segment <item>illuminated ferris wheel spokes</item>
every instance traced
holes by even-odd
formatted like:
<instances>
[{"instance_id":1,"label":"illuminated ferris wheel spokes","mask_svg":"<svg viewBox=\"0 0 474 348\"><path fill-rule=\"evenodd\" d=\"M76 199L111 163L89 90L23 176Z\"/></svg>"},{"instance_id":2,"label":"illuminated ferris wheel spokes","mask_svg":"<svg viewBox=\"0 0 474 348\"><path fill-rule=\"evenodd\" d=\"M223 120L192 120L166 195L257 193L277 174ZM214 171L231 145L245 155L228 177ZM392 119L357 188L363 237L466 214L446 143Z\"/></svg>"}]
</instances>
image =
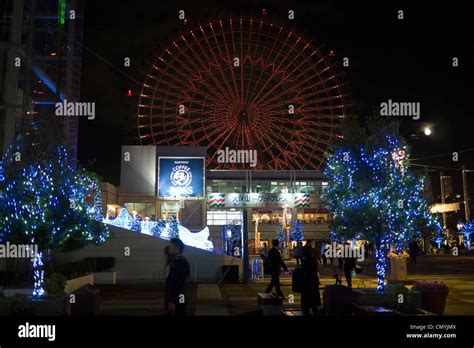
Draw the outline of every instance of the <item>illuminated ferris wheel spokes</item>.
<instances>
[{"instance_id":1,"label":"illuminated ferris wheel spokes","mask_svg":"<svg viewBox=\"0 0 474 348\"><path fill-rule=\"evenodd\" d=\"M340 78L333 70L329 57L296 34L283 28L251 19L229 19L206 24L181 36L166 49L149 71L143 86L138 109L138 131L142 144L197 146L208 146L208 164L213 168L239 168L238 165L216 163L216 152L226 147L233 149L256 149L258 153L258 169L320 169L324 162L323 155L333 137L341 136L339 121L344 115L344 95Z\"/></svg>"}]
</instances>

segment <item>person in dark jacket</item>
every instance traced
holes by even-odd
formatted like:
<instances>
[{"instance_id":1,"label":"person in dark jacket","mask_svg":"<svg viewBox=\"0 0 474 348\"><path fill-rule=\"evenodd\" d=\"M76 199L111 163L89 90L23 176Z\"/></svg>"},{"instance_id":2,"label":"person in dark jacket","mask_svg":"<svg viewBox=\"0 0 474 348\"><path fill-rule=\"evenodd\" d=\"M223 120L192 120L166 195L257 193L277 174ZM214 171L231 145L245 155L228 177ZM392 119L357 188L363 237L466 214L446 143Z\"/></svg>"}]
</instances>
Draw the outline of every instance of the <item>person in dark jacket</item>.
<instances>
[{"instance_id":1,"label":"person in dark jacket","mask_svg":"<svg viewBox=\"0 0 474 348\"><path fill-rule=\"evenodd\" d=\"M352 271L355 270L356 262L356 258L352 257L346 257L348 258L344 258L344 265L343 263L344 272L347 284L347 285L350 289L352 286ZM345 245L349 245L349 243L345 243Z\"/></svg>"},{"instance_id":2,"label":"person in dark jacket","mask_svg":"<svg viewBox=\"0 0 474 348\"><path fill-rule=\"evenodd\" d=\"M318 276L320 258L317 250L312 247L312 241L308 240L302 250L302 262L301 262L303 274L303 282L301 290L301 307L304 315L310 315L310 310L312 310L313 315L317 315L317 307L321 305L321 299L319 291L319 274Z\"/></svg>"},{"instance_id":3,"label":"person in dark jacket","mask_svg":"<svg viewBox=\"0 0 474 348\"><path fill-rule=\"evenodd\" d=\"M409 249L410 259L410 263L412 263L416 264L417 260L416 259L417 254L419 253L420 249L418 245L417 241L413 241L409 243Z\"/></svg>"},{"instance_id":4,"label":"person in dark jacket","mask_svg":"<svg viewBox=\"0 0 474 348\"><path fill-rule=\"evenodd\" d=\"M279 240L275 238L272 242L273 247L269 251L267 259L268 259L268 264L269 272L271 276L271 280L265 292L270 293L274 286L277 293L280 297L285 298L285 297L280 287L280 277L281 267L288 273L288 268L284 262L278 249L279 245Z\"/></svg>"},{"instance_id":5,"label":"person in dark jacket","mask_svg":"<svg viewBox=\"0 0 474 348\"><path fill-rule=\"evenodd\" d=\"M165 309L171 314L178 316L184 316L185 314L187 302L185 289L186 287L186 281L190 274L190 268L189 263L186 258L182 255L184 248L184 243L178 238L170 238L169 253L172 259L169 265L169 271L165 286Z\"/></svg>"},{"instance_id":6,"label":"person in dark jacket","mask_svg":"<svg viewBox=\"0 0 474 348\"><path fill-rule=\"evenodd\" d=\"M298 241L294 249L294 256L296 260L297 264L297 267L300 263L302 258L302 242L300 241Z\"/></svg>"}]
</instances>

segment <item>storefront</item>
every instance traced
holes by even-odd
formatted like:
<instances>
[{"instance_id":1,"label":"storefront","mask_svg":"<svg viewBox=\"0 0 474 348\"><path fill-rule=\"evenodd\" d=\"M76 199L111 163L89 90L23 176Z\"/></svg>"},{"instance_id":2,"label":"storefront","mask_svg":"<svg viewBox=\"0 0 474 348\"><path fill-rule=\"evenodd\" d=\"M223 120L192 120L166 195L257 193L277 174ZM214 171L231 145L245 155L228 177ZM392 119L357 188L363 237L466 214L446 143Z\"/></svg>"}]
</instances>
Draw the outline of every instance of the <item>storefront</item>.
<instances>
[{"instance_id":1,"label":"storefront","mask_svg":"<svg viewBox=\"0 0 474 348\"><path fill-rule=\"evenodd\" d=\"M117 215L118 207L126 207L130 214L138 216L144 220L169 220L175 217L191 231L200 231L207 226L210 232L210 238L216 246L222 245L222 226L236 224L246 223L249 231L249 245L251 252L259 249L264 242L270 244L272 239L276 238L278 229L283 228L288 231L297 219L303 223L305 238L324 239L328 238L330 214L321 205L321 193L325 186L324 179L319 171L290 171L206 170L206 147L197 147L123 146L122 150L121 179L120 185L114 194L103 192L103 196L107 197L106 205ZM247 211L247 221L240 221L242 209ZM110 192L110 184L104 184Z\"/></svg>"}]
</instances>

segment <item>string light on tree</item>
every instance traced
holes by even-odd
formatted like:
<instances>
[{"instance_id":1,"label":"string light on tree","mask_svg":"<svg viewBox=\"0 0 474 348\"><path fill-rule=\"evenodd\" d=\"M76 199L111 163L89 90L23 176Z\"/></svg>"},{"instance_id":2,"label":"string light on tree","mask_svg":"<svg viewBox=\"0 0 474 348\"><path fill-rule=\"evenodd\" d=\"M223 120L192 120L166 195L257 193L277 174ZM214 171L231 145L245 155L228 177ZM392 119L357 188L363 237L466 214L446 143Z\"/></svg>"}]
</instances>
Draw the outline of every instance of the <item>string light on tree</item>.
<instances>
[{"instance_id":1,"label":"string light on tree","mask_svg":"<svg viewBox=\"0 0 474 348\"><path fill-rule=\"evenodd\" d=\"M303 226L300 220L298 219L296 219L292 230L290 233L290 241L294 241L299 242L304 240L303 227Z\"/></svg>"},{"instance_id":2,"label":"string light on tree","mask_svg":"<svg viewBox=\"0 0 474 348\"><path fill-rule=\"evenodd\" d=\"M0 242L11 241L21 244L33 243L37 245L40 252L35 258L33 264L33 274L35 282L33 295L40 296L45 293L41 290L44 276L42 268L43 262L42 257L56 251L69 251L81 248L90 242L101 243L108 237L108 229L102 222L100 195L97 178L84 170L71 167L65 148L60 146L46 153L41 153L38 157L19 163L13 160L15 153L20 152L20 145L14 143L3 156L4 170L4 179L0 184Z\"/></svg>"},{"instance_id":3,"label":"string light on tree","mask_svg":"<svg viewBox=\"0 0 474 348\"><path fill-rule=\"evenodd\" d=\"M332 155L328 155L328 163L324 173L329 180L328 188L323 193L323 199L327 202L327 207L333 214L331 225L331 235L340 240L352 240L356 238L363 238L372 241L376 246L376 267L378 279L378 289L383 291L385 284L385 278L387 266L387 255L392 245L396 253L402 253L411 239L418 238L424 229L437 230L442 228L436 218L429 214L427 201L422 195L424 182L423 178L410 169L408 149L403 139L387 136L381 145L369 146L337 147Z\"/></svg>"},{"instance_id":4,"label":"string light on tree","mask_svg":"<svg viewBox=\"0 0 474 348\"><path fill-rule=\"evenodd\" d=\"M458 222L457 227L459 231L463 234L465 242L465 244L468 250L471 250L471 236L474 232L474 220L469 221L468 223Z\"/></svg>"}]
</instances>

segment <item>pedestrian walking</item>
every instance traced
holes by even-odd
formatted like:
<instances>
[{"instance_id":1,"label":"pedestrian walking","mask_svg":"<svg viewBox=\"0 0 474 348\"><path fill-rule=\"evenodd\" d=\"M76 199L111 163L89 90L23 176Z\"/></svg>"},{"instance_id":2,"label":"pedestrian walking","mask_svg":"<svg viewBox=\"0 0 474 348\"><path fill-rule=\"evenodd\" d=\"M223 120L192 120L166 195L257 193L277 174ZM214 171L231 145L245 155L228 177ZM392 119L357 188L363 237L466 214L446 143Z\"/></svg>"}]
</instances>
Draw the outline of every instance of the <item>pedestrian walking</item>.
<instances>
[{"instance_id":1,"label":"pedestrian walking","mask_svg":"<svg viewBox=\"0 0 474 348\"><path fill-rule=\"evenodd\" d=\"M302 247L303 249L302 243L300 240L296 245L293 252L294 252L294 256L296 260L297 266L300 264L302 256Z\"/></svg>"},{"instance_id":2,"label":"pedestrian walking","mask_svg":"<svg viewBox=\"0 0 474 348\"><path fill-rule=\"evenodd\" d=\"M264 242L262 247L260 251L260 254L261 258L265 260L268 256L268 247L266 242Z\"/></svg>"},{"instance_id":3,"label":"pedestrian walking","mask_svg":"<svg viewBox=\"0 0 474 348\"><path fill-rule=\"evenodd\" d=\"M352 288L352 272L355 271L356 262L356 258L354 257L346 257L343 262L343 266L345 278L347 283L348 288ZM347 246L350 243L346 243Z\"/></svg>"},{"instance_id":4,"label":"pedestrian walking","mask_svg":"<svg viewBox=\"0 0 474 348\"><path fill-rule=\"evenodd\" d=\"M335 284L338 285L342 285L342 281L343 265L344 263L342 258L340 257L335 257L331 258L331 263L333 267L333 276L335 279ZM337 247L334 243L333 245L337 248Z\"/></svg>"},{"instance_id":5,"label":"pedestrian walking","mask_svg":"<svg viewBox=\"0 0 474 348\"><path fill-rule=\"evenodd\" d=\"M310 315L311 310L313 315L317 315L318 308L321 304L321 299L319 291L319 264L320 260L318 257L318 251L312 247L311 241L307 241L306 245L302 249L302 260L301 264L302 274L301 301L301 308L304 315Z\"/></svg>"},{"instance_id":6,"label":"pedestrian walking","mask_svg":"<svg viewBox=\"0 0 474 348\"><path fill-rule=\"evenodd\" d=\"M415 241L413 241L409 243L409 249L410 259L410 263L416 264L417 260L416 257L419 251L418 243Z\"/></svg>"},{"instance_id":7,"label":"pedestrian walking","mask_svg":"<svg viewBox=\"0 0 474 348\"><path fill-rule=\"evenodd\" d=\"M275 238L272 242L273 247L270 250L268 254L268 264L269 272L271 276L271 280L265 292L270 293L274 286L279 297L285 298L285 297L280 287L280 279L281 267L288 273L288 268L284 262L278 249L279 245L279 240Z\"/></svg>"},{"instance_id":8,"label":"pedestrian walking","mask_svg":"<svg viewBox=\"0 0 474 348\"><path fill-rule=\"evenodd\" d=\"M263 261L263 270L264 274L269 274L268 259L268 247L266 241L265 243L264 241L263 246L260 251L260 256Z\"/></svg>"},{"instance_id":9,"label":"pedestrian walking","mask_svg":"<svg viewBox=\"0 0 474 348\"><path fill-rule=\"evenodd\" d=\"M184 243L178 238L170 238L169 253L171 257L171 261L169 265L169 273L166 280L165 287L165 309L171 314L177 316L184 316L185 314L187 304L186 291L186 281L190 274L190 266L188 261L182 254L184 250Z\"/></svg>"},{"instance_id":10,"label":"pedestrian walking","mask_svg":"<svg viewBox=\"0 0 474 348\"><path fill-rule=\"evenodd\" d=\"M165 277L166 279L169 273L169 267L171 263L173 257L172 256L170 253L170 246L166 246L164 249L165 265Z\"/></svg>"},{"instance_id":11,"label":"pedestrian walking","mask_svg":"<svg viewBox=\"0 0 474 348\"><path fill-rule=\"evenodd\" d=\"M321 241L321 249L320 251L322 259L322 263L323 265L327 265L327 263L326 250L327 243L326 243L323 241Z\"/></svg>"}]
</instances>

